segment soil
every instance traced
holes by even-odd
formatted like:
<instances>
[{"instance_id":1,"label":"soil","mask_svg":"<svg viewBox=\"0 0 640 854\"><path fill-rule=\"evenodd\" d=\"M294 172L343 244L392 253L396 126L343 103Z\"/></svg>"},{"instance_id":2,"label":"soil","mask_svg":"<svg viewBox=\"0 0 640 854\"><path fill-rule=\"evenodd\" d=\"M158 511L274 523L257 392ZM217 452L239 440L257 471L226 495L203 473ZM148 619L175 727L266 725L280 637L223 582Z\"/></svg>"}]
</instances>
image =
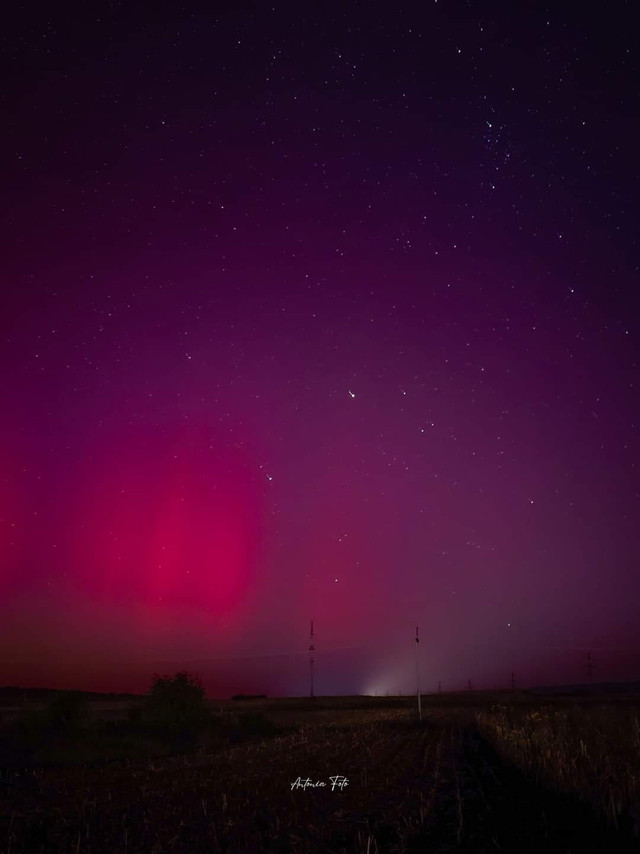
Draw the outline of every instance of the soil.
<instances>
[{"instance_id":1,"label":"soil","mask_svg":"<svg viewBox=\"0 0 640 854\"><path fill-rule=\"evenodd\" d=\"M206 852L337 854L348 852L428 854L502 852L513 854L593 854L640 851L640 841L628 827L611 828L580 800L547 790L504 762L470 722L408 721L406 710L363 712L303 726L292 734L228 746L214 753L160 758L154 761L109 763L100 766L6 770L0 792L0 850L18 854L62 854L66 852L100 854L168 852L199 854ZM297 779L325 782L325 786L291 787ZM343 788L332 788L331 777L340 775L349 781Z\"/></svg>"}]
</instances>

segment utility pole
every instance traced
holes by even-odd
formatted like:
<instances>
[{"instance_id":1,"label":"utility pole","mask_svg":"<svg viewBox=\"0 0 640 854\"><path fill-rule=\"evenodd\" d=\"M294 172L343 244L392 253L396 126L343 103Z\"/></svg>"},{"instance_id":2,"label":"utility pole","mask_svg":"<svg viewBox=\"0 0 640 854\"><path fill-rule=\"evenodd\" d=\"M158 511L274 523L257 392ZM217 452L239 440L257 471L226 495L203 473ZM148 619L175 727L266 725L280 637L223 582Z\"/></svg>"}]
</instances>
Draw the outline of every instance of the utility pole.
<instances>
[{"instance_id":1,"label":"utility pole","mask_svg":"<svg viewBox=\"0 0 640 854\"><path fill-rule=\"evenodd\" d=\"M421 700L419 680L418 648L419 642L419 627L416 625L415 645L416 680L417 692L417 697L419 720L422 720L421 707Z\"/></svg>"},{"instance_id":2,"label":"utility pole","mask_svg":"<svg viewBox=\"0 0 640 854\"><path fill-rule=\"evenodd\" d=\"M313 620L311 620L310 637L309 654L310 676L310 698L314 700L314 655L315 649L313 641L314 637L313 626Z\"/></svg>"},{"instance_id":3,"label":"utility pole","mask_svg":"<svg viewBox=\"0 0 640 854\"><path fill-rule=\"evenodd\" d=\"M586 667L588 679L590 683L592 680L592 673L595 666L592 658L590 650L587 655L587 660Z\"/></svg>"},{"instance_id":4,"label":"utility pole","mask_svg":"<svg viewBox=\"0 0 640 854\"><path fill-rule=\"evenodd\" d=\"M512 671L511 676L511 689L513 693L515 693L516 687L516 682L515 673L516 672Z\"/></svg>"}]
</instances>

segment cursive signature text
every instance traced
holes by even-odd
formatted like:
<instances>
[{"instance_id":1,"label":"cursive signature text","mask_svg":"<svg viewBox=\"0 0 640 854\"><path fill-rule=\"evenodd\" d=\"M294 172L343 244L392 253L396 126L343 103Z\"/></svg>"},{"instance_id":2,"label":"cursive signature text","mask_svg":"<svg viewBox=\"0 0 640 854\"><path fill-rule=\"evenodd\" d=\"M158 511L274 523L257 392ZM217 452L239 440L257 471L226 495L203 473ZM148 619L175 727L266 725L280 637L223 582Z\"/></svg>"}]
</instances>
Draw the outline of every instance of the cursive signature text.
<instances>
[{"instance_id":1,"label":"cursive signature text","mask_svg":"<svg viewBox=\"0 0 640 854\"><path fill-rule=\"evenodd\" d=\"M309 778L304 778L298 777L291 785L291 790L296 789L316 788L325 787L328 785L326 781L318 780L314 782ZM340 775L336 775L329 778L329 783L332 791L336 789L343 789L350 784L347 777Z\"/></svg>"}]
</instances>

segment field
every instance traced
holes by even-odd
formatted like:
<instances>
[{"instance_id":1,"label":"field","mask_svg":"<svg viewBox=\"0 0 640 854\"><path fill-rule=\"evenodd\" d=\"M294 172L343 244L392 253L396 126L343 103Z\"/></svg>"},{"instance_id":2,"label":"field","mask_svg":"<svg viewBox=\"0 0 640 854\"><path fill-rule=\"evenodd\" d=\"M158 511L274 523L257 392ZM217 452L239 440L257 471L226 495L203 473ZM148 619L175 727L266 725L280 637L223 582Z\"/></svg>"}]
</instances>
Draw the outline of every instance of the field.
<instances>
[{"instance_id":1,"label":"field","mask_svg":"<svg viewBox=\"0 0 640 854\"><path fill-rule=\"evenodd\" d=\"M476 852L623 852L640 850L640 707L635 700L568 700L478 693L424 698L422 722L417 719L414 698L329 698L211 703L212 723L187 737L141 727L129 710L136 700L93 700L91 720L74 730L37 738L38 724L10 722L19 708L6 706L0 789L0 853L79 852L102 854L258 852Z\"/></svg>"}]
</instances>

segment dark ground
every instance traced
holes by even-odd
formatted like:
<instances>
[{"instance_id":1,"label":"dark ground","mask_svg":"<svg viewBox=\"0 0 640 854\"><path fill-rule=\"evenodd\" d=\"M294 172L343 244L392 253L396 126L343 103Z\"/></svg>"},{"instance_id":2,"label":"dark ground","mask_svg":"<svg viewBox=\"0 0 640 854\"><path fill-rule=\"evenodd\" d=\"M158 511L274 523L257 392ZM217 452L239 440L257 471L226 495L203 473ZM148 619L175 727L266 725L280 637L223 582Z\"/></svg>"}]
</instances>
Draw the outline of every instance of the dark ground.
<instances>
[{"instance_id":1,"label":"dark ground","mask_svg":"<svg viewBox=\"0 0 640 854\"><path fill-rule=\"evenodd\" d=\"M187 755L64 767L4 768L0 790L0 852L27 854L74 852L101 854L168 852L199 854L206 852L308 852L327 854L346 852L401 852L441 854L445 852L491 852L573 854L640 852L640 841L627 827L617 830L602 823L588 806L540 787L503 762L467 719L454 723L446 710L421 723L408 718L407 708L316 710L294 731L276 737L250 737L235 744L228 743ZM349 778L348 788L334 792L329 787L291 790L291 783L299 777L327 781L337 773Z\"/></svg>"}]
</instances>

